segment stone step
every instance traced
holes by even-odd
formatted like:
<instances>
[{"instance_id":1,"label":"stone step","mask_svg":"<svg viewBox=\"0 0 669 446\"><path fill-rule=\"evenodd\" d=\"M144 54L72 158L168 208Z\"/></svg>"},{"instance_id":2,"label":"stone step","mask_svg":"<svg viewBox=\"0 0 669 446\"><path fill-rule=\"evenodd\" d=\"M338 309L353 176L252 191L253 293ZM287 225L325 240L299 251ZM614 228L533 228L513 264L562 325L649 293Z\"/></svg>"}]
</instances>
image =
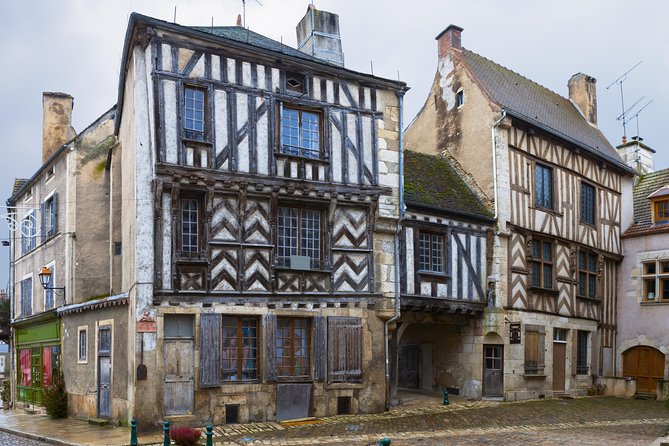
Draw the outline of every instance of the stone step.
<instances>
[{"instance_id":1,"label":"stone step","mask_svg":"<svg viewBox=\"0 0 669 446\"><path fill-rule=\"evenodd\" d=\"M108 425L109 421L110 420L98 418L89 418L88 421L89 424L99 426L104 426Z\"/></svg>"}]
</instances>

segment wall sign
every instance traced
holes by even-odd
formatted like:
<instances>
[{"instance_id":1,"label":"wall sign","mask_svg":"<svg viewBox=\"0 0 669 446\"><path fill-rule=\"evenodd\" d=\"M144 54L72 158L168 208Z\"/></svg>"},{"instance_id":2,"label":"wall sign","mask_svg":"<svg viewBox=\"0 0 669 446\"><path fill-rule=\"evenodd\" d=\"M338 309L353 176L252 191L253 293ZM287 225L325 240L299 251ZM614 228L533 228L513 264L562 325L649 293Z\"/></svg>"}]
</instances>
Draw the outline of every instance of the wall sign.
<instances>
[{"instance_id":1,"label":"wall sign","mask_svg":"<svg viewBox=\"0 0 669 446\"><path fill-rule=\"evenodd\" d=\"M155 320L147 310L139 321L137 321L136 328L137 333L157 333L157 324Z\"/></svg>"},{"instance_id":2,"label":"wall sign","mask_svg":"<svg viewBox=\"0 0 669 446\"><path fill-rule=\"evenodd\" d=\"M521 323L519 322L511 322L509 326L510 332L510 344L520 344L521 342Z\"/></svg>"}]
</instances>

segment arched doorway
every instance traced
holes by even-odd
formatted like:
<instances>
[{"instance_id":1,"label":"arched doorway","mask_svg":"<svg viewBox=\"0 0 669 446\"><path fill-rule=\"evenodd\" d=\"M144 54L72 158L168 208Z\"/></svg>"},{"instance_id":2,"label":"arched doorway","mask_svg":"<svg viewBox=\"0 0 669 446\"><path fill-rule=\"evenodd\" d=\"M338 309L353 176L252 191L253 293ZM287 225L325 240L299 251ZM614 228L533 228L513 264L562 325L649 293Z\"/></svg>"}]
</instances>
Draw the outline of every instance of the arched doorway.
<instances>
[{"instance_id":1,"label":"arched doorway","mask_svg":"<svg viewBox=\"0 0 669 446\"><path fill-rule=\"evenodd\" d=\"M483 354L483 386L482 393L484 397L501 397L504 395L503 372L504 357L503 352L503 339L497 333L491 332L484 337Z\"/></svg>"},{"instance_id":2,"label":"arched doorway","mask_svg":"<svg viewBox=\"0 0 669 446\"><path fill-rule=\"evenodd\" d=\"M665 355L657 349L647 346L638 346L626 350L623 354L623 375L626 377L632 377L636 378L637 384L637 393L656 393L656 389L657 381L664 378L664 373Z\"/></svg>"}]
</instances>

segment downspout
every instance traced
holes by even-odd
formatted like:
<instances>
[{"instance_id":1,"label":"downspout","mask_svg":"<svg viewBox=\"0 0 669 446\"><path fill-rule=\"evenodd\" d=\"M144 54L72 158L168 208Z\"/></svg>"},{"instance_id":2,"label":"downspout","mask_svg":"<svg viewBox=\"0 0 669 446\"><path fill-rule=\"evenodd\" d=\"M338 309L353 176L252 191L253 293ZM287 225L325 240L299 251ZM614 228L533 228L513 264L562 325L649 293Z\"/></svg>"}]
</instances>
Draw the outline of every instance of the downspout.
<instances>
[{"instance_id":1,"label":"downspout","mask_svg":"<svg viewBox=\"0 0 669 446\"><path fill-rule=\"evenodd\" d=\"M399 253L399 238L401 230L401 223L404 216L404 201L403 197L404 189L403 140L403 101L404 91L397 91L398 102L399 122L398 121L399 131L399 176L398 180L399 186L399 217L396 231L394 235L395 292L394 302L395 304L395 309L393 317L384 322L385 367L386 383L386 399L385 406L387 411L390 406L390 382L389 335L388 330L389 324L399 319L400 315L400 276Z\"/></svg>"},{"instance_id":2,"label":"downspout","mask_svg":"<svg viewBox=\"0 0 669 446\"><path fill-rule=\"evenodd\" d=\"M495 137L495 130L498 125L505 119L506 115L506 109L503 109L500 118L492 125L491 130L492 157L493 167L493 177L494 199L494 219L497 220L498 216L498 198L497 175L496 150Z\"/></svg>"}]
</instances>

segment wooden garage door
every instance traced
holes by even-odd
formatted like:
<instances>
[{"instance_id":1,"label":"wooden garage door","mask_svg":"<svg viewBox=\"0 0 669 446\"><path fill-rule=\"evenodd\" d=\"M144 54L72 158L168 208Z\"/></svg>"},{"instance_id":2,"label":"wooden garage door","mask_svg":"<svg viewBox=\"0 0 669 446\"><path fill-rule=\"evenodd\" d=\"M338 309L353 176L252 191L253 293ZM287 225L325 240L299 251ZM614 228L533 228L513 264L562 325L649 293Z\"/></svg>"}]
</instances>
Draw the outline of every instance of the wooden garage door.
<instances>
[{"instance_id":1,"label":"wooden garage door","mask_svg":"<svg viewBox=\"0 0 669 446\"><path fill-rule=\"evenodd\" d=\"M664 370L665 356L659 350L646 346L638 346L627 350L623 354L623 375L626 377L634 377L637 381L637 393L656 393L656 382L664 378Z\"/></svg>"}]
</instances>

